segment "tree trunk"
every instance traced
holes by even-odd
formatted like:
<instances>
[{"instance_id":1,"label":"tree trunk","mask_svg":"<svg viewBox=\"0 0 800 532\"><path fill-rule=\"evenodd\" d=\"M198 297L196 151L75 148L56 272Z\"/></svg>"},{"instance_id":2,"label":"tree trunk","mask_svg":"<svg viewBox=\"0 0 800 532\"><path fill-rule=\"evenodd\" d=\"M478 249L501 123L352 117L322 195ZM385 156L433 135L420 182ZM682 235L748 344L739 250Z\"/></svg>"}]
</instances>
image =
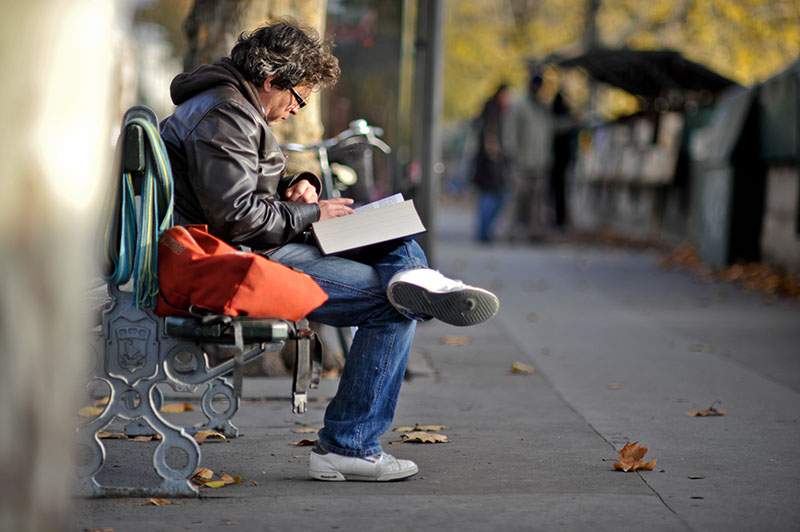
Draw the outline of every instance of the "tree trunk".
<instances>
[{"instance_id":1,"label":"tree trunk","mask_svg":"<svg viewBox=\"0 0 800 532\"><path fill-rule=\"evenodd\" d=\"M184 62L185 71L190 71L203 64L209 63L228 55L240 33L252 30L271 20L288 17L293 18L303 26L312 27L324 36L327 0L196 0L184 26L188 42L188 49ZM323 133L319 94L312 94L306 107L297 115L271 129L280 142L295 142L303 144L313 144L321 139ZM319 174L319 164L314 153L291 154L289 172L308 170Z\"/></svg>"},{"instance_id":2,"label":"tree trunk","mask_svg":"<svg viewBox=\"0 0 800 532\"><path fill-rule=\"evenodd\" d=\"M583 46L585 52L600 45L598 33L597 17L601 4L602 0L586 0L586 5L587 9L584 21L584 25Z\"/></svg>"},{"instance_id":3,"label":"tree trunk","mask_svg":"<svg viewBox=\"0 0 800 532\"><path fill-rule=\"evenodd\" d=\"M67 2L57 0L5 3L0 24L0 74L4 80L0 111L5 120L0 132L0 157L4 168L0 186L0 407L0 468L6 480L0 484L0 530L24 531L73 529L70 490L74 486L73 443L77 419L78 396L90 367L88 291L91 266L91 241L95 228L93 206L101 180L108 177L111 132L110 85L113 50L114 3L103 0ZM28 29L37 27L48 29L46 40ZM79 71L81 82L52 82L73 80Z\"/></svg>"}]
</instances>

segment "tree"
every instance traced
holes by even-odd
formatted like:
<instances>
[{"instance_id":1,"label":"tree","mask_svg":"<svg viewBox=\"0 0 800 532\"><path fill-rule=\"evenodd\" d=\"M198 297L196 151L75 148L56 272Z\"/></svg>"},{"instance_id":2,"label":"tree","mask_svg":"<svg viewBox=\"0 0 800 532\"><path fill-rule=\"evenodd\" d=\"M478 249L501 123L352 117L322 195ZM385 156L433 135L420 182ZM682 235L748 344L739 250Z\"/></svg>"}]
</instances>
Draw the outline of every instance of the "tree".
<instances>
[{"instance_id":1,"label":"tree","mask_svg":"<svg viewBox=\"0 0 800 532\"><path fill-rule=\"evenodd\" d=\"M195 0L184 26L188 45L183 67L188 72L203 64L209 63L228 55L240 33L254 29L271 20L288 17L294 18L302 25L314 28L320 35L324 35L327 0ZM320 140L324 129L321 120L319 94L312 94L303 112L271 128L279 141L312 144ZM295 168L304 168L319 173L319 165L313 153L292 155L290 165Z\"/></svg>"},{"instance_id":2,"label":"tree","mask_svg":"<svg viewBox=\"0 0 800 532\"><path fill-rule=\"evenodd\" d=\"M0 25L0 71L5 81L1 90L0 110L6 119L0 129L0 158L3 162L3 177L0 181L0 410L0 469L9 481L0 484L0 530L69 530L71 484L74 480L72 438L74 433L79 392L88 373L91 351L86 336L90 328L87 292L91 259L91 241L95 227L93 211L99 185L110 167L112 59L120 51L114 49L114 3L101 0L63 3L59 0L6 3ZM54 79L73 80L79 63L81 82L52 83ZM47 28L47 39L30 28Z\"/></svg>"},{"instance_id":3,"label":"tree","mask_svg":"<svg viewBox=\"0 0 800 532\"><path fill-rule=\"evenodd\" d=\"M655 0L644 2L637 0L585 0L578 2L567 0L499 0L474 2L448 0L445 27L446 42L445 73L445 118L461 120L473 116L500 80L508 80L521 88L527 76L528 60L540 61L552 54L577 55L592 45L612 48L651 49L669 48L744 85L759 82L779 72L800 56L800 3L795 0Z\"/></svg>"}]
</instances>

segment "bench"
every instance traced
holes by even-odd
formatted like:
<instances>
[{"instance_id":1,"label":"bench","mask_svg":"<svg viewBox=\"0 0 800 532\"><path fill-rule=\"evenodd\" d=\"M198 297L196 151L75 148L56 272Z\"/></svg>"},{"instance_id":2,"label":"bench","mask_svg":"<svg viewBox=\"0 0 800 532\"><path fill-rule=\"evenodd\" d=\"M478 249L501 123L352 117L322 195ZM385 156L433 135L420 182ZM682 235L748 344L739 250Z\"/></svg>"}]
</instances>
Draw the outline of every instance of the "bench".
<instances>
[{"instance_id":1,"label":"bench","mask_svg":"<svg viewBox=\"0 0 800 532\"><path fill-rule=\"evenodd\" d=\"M306 411L307 389L318 387L322 369L321 347L306 318L296 322L276 318L236 317L213 315L198 317L158 317L149 309L137 304L135 291L109 281L107 288L110 302L102 313L99 328L93 334L94 364L89 378L106 383L109 390L109 399L101 414L80 426L76 432L79 453L77 494L86 497L134 496L152 497L198 496L198 489L190 482L201 461L200 446L192 435L201 430L211 430L222 433L228 438L236 438L240 433L231 420L240 406L242 365L283 347L289 341L296 343L294 374L292 388L292 410L299 415ZM126 420L125 435L159 435L160 440L153 453L153 466L160 479L158 486L103 486L96 480L106 461L106 450L98 434L116 420ZM157 118L151 109L136 105L125 113L116 166L133 175L137 196L146 164L146 128L157 128ZM166 420L160 411L164 401L158 384L167 384L176 391L195 392L201 384L207 387L201 398L201 409L207 420L201 427L180 427ZM208 345L233 350L234 358L209 366ZM215 410L213 401L221 395L229 406L223 411ZM174 460L175 455L182 456L184 460ZM233 373L233 383L226 375Z\"/></svg>"}]
</instances>

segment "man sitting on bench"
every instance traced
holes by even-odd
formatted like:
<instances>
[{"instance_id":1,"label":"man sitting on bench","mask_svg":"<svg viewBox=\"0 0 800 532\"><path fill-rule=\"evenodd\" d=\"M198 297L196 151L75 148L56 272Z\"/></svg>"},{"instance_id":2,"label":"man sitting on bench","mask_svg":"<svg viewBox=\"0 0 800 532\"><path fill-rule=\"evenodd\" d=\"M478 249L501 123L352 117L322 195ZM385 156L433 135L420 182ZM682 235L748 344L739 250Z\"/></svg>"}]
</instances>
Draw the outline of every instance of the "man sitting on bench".
<instances>
[{"instance_id":1,"label":"man sitting on bench","mask_svg":"<svg viewBox=\"0 0 800 532\"><path fill-rule=\"evenodd\" d=\"M498 299L490 292L454 281L427 267L426 257L417 243L409 238L370 248L370 259L351 260L336 256L326 256L304 240L312 222L352 214L350 198L319 199L321 181L310 172L293 176L285 175L286 160L269 126L300 112L311 92L335 84L340 74L338 61L315 31L284 20L241 34L229 57L175 77L170 88L176 111L162 122L161 129L174 174L176 224L207 224L211 232L234 246L246 247L311 276L327 293L330 299L308 316L312 320L336 327L358 326L340 381L338 391L327 408L318 441L311 453L309 475L314 479L386 481L411 477L419 471L415 463L383 453L378 439L391 425L417 321L435 318L457 326L477 324L492 317L498 310Z\"/></svg>"}]
</instances>

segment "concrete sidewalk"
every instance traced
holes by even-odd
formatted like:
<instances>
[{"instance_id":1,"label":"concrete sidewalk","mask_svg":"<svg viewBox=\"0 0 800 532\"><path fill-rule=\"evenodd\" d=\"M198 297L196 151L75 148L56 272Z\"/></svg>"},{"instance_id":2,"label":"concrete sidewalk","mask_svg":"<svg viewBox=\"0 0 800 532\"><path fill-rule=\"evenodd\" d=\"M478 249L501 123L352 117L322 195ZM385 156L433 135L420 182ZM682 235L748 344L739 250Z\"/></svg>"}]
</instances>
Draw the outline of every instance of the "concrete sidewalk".
<instances>
[{"instance_id":1,"label":"concrete sidewalk","mask_svg":"<svg viewBox=\"0 0 800 532\"><path fill-rule=\"evenodd\" d=\"M706 284L687 273L660 271L653 253L569 245L477 247L468 239L472 213L452 208L440 211L436 266L445 273L494 290L501 299L501 313L489 323L462 329L435 322L420 325L414 344L414 367L426 369L404 385L394 425L444 424L449 444L392 444L398 433L388 432L383 439L387 452L417 461L421 474L408 481L387 484L314 482L306 479L308 448L291 445L308 436L295 430L320 427L326 399L334 394L336 381L324 381L305 416L293 416L288 399L291 383L285 379L245 379L243 406L234 421L245 436L228 442L203 444L203 467L244 478L243 484L203 490L203 497L161 507L139 505L140 501L76 500L75 529L160 530L485 530L500 526L505 530L798 530L800 526L800 459L795 451L800 441L800 304L741 291L731 285ZM154 475L145 455L150 443L110 442L108 479ZM645 460L658 459L655 470L632 474L613 471L612 464L623 444L636 441L650 449ZM713 418L688 417L685 412L707 409L715 399L727 415ZM532 376L509 372L514 361L535 366ZM174 421L189 425L201 420L197 413L171 415ZM451 345L443 338L465 336L464 345ZM170 399L186 399L166 388Z\"/></svg>"}]
</instances>

